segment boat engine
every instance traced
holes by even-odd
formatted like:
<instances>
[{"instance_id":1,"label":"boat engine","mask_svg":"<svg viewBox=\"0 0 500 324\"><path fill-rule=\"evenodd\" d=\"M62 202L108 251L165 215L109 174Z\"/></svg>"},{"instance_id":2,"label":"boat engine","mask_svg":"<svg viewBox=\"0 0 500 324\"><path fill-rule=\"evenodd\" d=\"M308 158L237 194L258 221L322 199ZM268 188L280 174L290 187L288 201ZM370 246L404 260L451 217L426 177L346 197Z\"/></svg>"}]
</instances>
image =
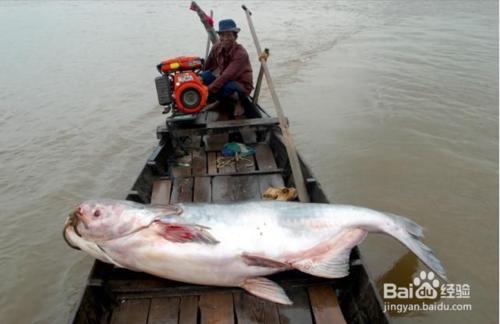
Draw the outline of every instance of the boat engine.
<instances>
[{"instance_id":1,"label":"boat engine","mask_svg":"<svg viewBox=\"0 0 500 324\"><path fill-rule=\"evenodd\" d=\"M175 113L194 114L200 112L206 104L208 96L208 89L203 83L199 75L203 64L203 59L195 56L184 56L168 59L157 65L157 68L161 75L155 79L156 87L158 96L159 104L166 107L164 113L168 113L172 108Z\"/></svg>"}]
</instances>

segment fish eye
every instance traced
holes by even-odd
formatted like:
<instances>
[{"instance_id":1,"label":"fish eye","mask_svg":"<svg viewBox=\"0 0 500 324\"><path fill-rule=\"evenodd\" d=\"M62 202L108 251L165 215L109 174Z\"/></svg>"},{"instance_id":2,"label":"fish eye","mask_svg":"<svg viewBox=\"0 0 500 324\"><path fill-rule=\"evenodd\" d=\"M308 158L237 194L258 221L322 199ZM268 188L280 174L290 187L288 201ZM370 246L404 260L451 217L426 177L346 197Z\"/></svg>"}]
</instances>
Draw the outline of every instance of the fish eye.
<instances>
[{"instance_id":1,"label":"fish eye","mask_svg":"<svg viewBox=\"0 0 500 324\"><path fill-rule=\"evenodd\" d=\"M101 216L101 211L98 209L95 210L93 215L95 216L93 217L97 217Z\"/></svg>"}]
</instances>

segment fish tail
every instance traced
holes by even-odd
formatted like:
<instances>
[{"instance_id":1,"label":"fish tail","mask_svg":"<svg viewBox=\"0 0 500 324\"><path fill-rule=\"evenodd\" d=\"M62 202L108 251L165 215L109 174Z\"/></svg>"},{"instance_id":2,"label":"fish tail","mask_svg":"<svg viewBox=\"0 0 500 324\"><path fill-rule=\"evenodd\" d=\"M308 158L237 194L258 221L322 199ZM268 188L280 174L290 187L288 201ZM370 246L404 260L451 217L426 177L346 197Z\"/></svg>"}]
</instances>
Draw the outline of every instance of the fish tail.
<instances>
[{"instance_id":1,"label":"fish tail","mask_svg":"<svg viewBox=\"0 0 500 324\"><path fill-rule=\"evenodd\" d=\"M396 238L415 254L419 257L421 261L442 278L447 280L446 273L443 266L430 247L424 244L421 240L423 237L423 229L420 225L404 217L393 214L384 214L392 220L391 224L388 226L383 226L382 231Z\"/></svg>"},{"instance_id":2,"label":"fish tail","mask_svg":"<svg viewBox=\"0 0 500 324\"><path fill-rule=\"evenodd\" d=\"M416 239L420 239L424 237L423 230L422 226L409 219L395 214L387 213L385 214L387 215L393 219L395 223L402 227L406 232Z\"/></svg>"}]
</instances>

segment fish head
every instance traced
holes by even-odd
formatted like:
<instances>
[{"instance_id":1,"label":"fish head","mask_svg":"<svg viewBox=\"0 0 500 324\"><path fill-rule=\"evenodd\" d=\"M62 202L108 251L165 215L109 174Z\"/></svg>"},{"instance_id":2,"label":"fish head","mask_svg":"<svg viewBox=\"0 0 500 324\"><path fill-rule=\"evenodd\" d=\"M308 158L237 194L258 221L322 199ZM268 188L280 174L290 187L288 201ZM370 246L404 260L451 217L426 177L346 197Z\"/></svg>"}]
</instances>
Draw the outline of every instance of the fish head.
<instances>
[{"instance_id":1,"label":"fish head","mask_svg":"<svg viewBox=\"0 0 500 324\"><path fill-rule=\"evenodd\" d=\"M142 210L133 208L119 201L105 200L89 200L78 205L70 215L65 226L65 232L71 226L76 234L87 241L102 242L122 237L130 234L149 225L152 221L147 217L141 217Z\"/></svg>"},{"instance_id":2,"label":"fish head","mask_svg":"<svg viewBox=\"0 0 500 324\"><path fill-rule=\"evenodd\" d=\"M101 248L97 242L90 241L85 239L77 232L76 227L76 220L72 213L67 219L63 231L63 237L67 244L72 248L83 251L89 254L95 258L100 260L103 262L114 264L120 266L113 261L113 259L109 258L106 252Z\"/></svg>"}]
</instances>

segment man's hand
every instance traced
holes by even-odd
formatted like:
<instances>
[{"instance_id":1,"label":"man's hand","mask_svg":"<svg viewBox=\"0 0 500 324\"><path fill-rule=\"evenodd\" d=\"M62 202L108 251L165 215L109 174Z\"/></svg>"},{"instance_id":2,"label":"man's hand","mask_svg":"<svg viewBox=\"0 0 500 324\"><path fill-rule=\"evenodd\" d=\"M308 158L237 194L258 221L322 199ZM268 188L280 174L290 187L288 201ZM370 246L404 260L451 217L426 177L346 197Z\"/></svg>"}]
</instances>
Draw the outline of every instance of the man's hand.
<instances>
[{"instance_id":1,"label":"man's hand","mask_svg":"<svg viewBox=\"0 0 500 324\"><path fill-rule=\"evenodd\" d=\"M217 92L215 88L214 90L214 83L215 81L211 83L208 87L208 91L211 93L213 93Z\"/></svg>"}]
</instances>

